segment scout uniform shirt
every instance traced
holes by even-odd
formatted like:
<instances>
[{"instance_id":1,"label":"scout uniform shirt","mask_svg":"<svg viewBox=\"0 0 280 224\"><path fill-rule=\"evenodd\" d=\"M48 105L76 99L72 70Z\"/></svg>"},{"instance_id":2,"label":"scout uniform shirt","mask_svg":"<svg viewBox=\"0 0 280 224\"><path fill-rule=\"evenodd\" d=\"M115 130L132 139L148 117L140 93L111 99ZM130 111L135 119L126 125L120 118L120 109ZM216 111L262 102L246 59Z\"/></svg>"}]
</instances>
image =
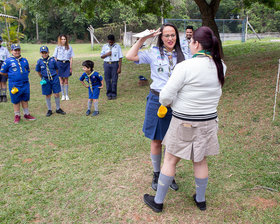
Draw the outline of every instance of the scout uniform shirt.
<instances>
[{"instance_id":1,"label":"scout uniform shirt","mask_svg":"<svg viewBox=\"0 0 280 224\"><path fill-rule=\"evenodd\" d=\"M93 88L96 87L100 87L102 85L101 82L103 79L103 77L98 74L100 73L93 71L89 76L87 73L83 73L79 80L82 81L86 80Z\"/></svg>"},{"instance_id":2,"label":"scout uniform shirt","mask_svg":"<svg viewBox=\"0 0 280 224\"><path fill-rule=\"evenodd\" d=\"M143 51L139 51L138 53L139 61L134 63L139 64L150 64L151 74L151 78L153 82L151 83L150 88L160 92L163 87L164 87L172 73L173 70L177 62L177 54L174 50L171 54L172 54L172 63L170 63L166 52L162 57L161 55L158 47L155 46L151 48L151 49Z\"/></svg>"},{"instance_id":3,"label":"scout uniform shirt","mask_svg":"<svg viewBox=\"0 0 280 224\"><path fill-rule=\"evenodd\" d=\"M74 55L74 53L72 48L69 44L69 49L67 50L66 51L65 46L58 46L56 47L54 52L53 57L57 58L57 60L62 61L69 61Z\"/></svg>"},{"instance_id":4,"label":"scout uniform shirt","mask_svg":"<svg viewBox=\"0 0 280 224\"><path fill-rule=\"evenodd\" d=\"M48 57L47 59L41 58L37 61L36 69L35 69L36 71L41 73L41 75L45 78L52 79L53 76L57 75L57 73L56 71L58 68L56 60L55 61L54 57Z\"/></svg>"},{"instance_id":5,"label":"scout uniform shirt","mask_svg":"<svg viewBox=\"0 0 280 224\"><path fill-rule=\"evenodd\" d=\"M108 44L103 45L101 53L101 56L105 54L110 51L112 52L111 56L109 56L105 58L104 57L104 62L118 62L120 58L124 58L123 57L120 45L119 45L115 43L112 46Z\"/></svg>"},{"instance_id":6,"label":"scout uniform shirt","mask_svg":"<svg viewBox=\"0 0 280 224\"><path fill-rule=\"evenodd\" d=\"M8 49L5 47L1 46L0 49L0 61L5 61L9 56L10 58L10 55Z\"/></svg>"},{"instance_id":7,"label":"scout uniform shirt","mask_svg":"<svg viewBox=\"0 0 280 224\"><path fill-rule=\"evenodd\" d=\"M185 39L184 38L181 42L181 48L183 53L185 57L185 60L188 59L192 58L192 56L189 45L191 40Z\"/></svg>"},{"instance_id":8,"label":"scout uniform shirt","mask_svg":"<svg viewBox=\"0 0 280 224\"><path fill-rule=\"evenodd\" d=\"M0 71L3 73L7 73L8 74L9 86L13 87L14 86L23 86L25 82L26 83L30 81L29 80L28 76L30 72L29 64L27 60L27 59L21 57L17 59L14 57L8 57L10 58L6 59L2 66Z\"/></svg>"}]
</instances>

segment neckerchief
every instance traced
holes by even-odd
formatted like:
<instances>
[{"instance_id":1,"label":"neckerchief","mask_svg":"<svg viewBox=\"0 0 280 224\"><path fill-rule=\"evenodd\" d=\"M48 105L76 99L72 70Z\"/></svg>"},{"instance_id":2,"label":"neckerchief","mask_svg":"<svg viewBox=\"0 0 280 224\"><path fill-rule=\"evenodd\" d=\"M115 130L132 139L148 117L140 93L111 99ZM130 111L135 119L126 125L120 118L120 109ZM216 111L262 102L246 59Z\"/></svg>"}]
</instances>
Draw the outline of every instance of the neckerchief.
<instances>
[{"instance_id":1,"label":"neckerchief","mask_svg":"<svg viewBox=\"0 0 280 224\"><path fill-rule=\"evenodd\" d=\"M204 50L200 50L202 51L199 51L191 57L194 58L200 55L203 55L209 57L211 60L212 58L213 57L209 54L211 54L210 51Z\"/></svg>"},{"instance_id":2,"label":"neckerchief","mask_svg":"<svg viewBox=\"0 0 280 224\"><path fill-rule=\"evenodd\" d=\"M169 65L169 72L168 76L170 77L172 72L174 68L173 59L173 54L175 53L175 49L174 49L170 52L167 51L166 48L163 48L163 50L164 54L168 57Z\"/></svg>"},{"instance_id":3,"label":"neckerchief","mask_svg":"<svg viewBox=\"0 0 280 224\"><path fill-rule=\"evenodd\" d=\"M91 85L92 88L92 83L90 78L94 73L95 71L94 70L89 74L90 75L86 74L88 78L89 85L89 89ZM93 90L92 89L92 91L93 91Z\"/></svg>"},{"instance_id":4,"label":"neckerchief","mask_svg":"<svg viewBox=\"0 0 280 224\"><path fill-rule=\"evenodd\" d=\"M18 64L20 68L20 72L23 73L22 66L21 68L20 59L23 57L20 56L17 58L13 56L12 56L18 63Z\"/></svg>"},{"instance_id":5,"label":"neckerchief","mask_svg":"<svg viewBox=\"0 0 280 224\"><path fill-rule=\"evenodd\" d=\"M112 49L115 45L115 43L112 45L108 44L111 52L111 54L109 58L111 62L112 60Z\"/></svg>"},{"instance_id":6,"label":"neckerchief","mask_svg":"<svg viewBox=\"0 0 280 224\"><path fill-rule=\"evenodd\" d=\"M50 80L54 80L53 79L51 75L51 71L50 73L48 62L49 63L50 58L49 55L46 59L46 61L42 56L41 58L46 67L48 77Z\"/></svg>"}]
</instances>

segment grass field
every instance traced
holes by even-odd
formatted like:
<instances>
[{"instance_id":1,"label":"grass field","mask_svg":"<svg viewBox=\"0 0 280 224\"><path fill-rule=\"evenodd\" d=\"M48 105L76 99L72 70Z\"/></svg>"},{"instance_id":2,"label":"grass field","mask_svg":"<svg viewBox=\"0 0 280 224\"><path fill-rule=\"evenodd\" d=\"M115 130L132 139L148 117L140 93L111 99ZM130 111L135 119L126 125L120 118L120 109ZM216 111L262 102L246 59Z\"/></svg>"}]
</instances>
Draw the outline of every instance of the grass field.
<instances>
[{"instance_id":1,"label":"grass field","mask_svg":"<svg viewBox=\"0 0 280 224\"><path fill-rule=\"evenodd\" d=\"M19 125L13 124L13 110L11 102L0 104L0 223L218 223L279 223L280 217L280 96L278 95L277 113L276 120L272 122L276 78L280 53L280 42L250 42L245 44L225 46L224 51L228 71L222 97L218 108L219 118L219 138L221 153L217 156L208 158L210 172L209 183L206 195L208 208L206 212L199 211L193 203L194 181L191 162L181 161L177 168L176 180L180 188L177 192L169 191L165 202L164 213L154 214L142 201L143 193L154 193L150 186L152 175L150 156L150 141L144 137L141 130L144 117L145 100L149 90L149 86L141 87L137 85L139 74L149 78L149 66L139 65L123 60L123 67L118 86L118 99L114 101L106 101L105 89L102 90L99 105L100 115L96 117L86 117L87 101L87 91L80 83L78 79L82 73L81 64L83 60L90 59L95 61L97 71L103 72L102 61L99 56L100 46L93 52L88 44L72 44L75 54L73 75L70 79L70 101L62 101L62 107L68 114L64 116L55 114L50 117L45 117L46 111L45 98L41 95L40 80L34 70L39 54L39 45L22 45L23 56L28 58L32 70L30 74L31 90L30 112L38 119L33 122L22 121ZM55 45L48 45L52 53ZM53 110L55 105L52 98Z\"/></svg>"}]
</instances>

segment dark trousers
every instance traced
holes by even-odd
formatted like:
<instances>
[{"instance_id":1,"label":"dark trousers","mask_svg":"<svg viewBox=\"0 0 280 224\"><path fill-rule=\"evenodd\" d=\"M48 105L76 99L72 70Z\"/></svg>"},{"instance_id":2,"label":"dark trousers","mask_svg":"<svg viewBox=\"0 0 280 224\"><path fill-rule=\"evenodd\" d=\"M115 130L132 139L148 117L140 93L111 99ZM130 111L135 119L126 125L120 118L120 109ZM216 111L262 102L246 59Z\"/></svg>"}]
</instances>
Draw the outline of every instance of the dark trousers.
<instances>
[{"instance_id":1,"label":"dark trousers","mask_svg":"<svg viewBox=\"0 0 280 224\"><path fill-rule=\"evenodd\" d=\"M106 89L107 91L106 93L108 97L116 97L117 95L117 90L118 72L117 74L118 66L119 66L117 61L111 64L104 62L104 73L106 85Z\"/></svg>"}]
</instances>

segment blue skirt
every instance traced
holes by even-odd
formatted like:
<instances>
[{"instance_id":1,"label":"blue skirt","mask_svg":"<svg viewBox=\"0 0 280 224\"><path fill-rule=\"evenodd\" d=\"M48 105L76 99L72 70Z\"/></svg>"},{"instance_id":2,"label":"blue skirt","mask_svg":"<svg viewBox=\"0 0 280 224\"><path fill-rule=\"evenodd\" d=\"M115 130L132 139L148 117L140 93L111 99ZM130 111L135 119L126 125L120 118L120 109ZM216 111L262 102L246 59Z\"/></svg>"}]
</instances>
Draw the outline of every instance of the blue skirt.
<instances>
[{"instance_id":1,"label":"blue skirt","mask_svg":"<svg viewBox=\"0 0 280 224\"><path fill-rule=\"evenodd\" d=\"M146 137L152 140L163 140L164 137L168 129L172 116L172 111L170 107L168 108L168 112L164 118L159 118L157 115L158 108L159 108L161 104L159 102L159 97L155 95L150 92L148 96L147 97L147 101L145 114L145 118L143 126L143 131Z\"/></svg>"},{"instance_id":2,"label":"blue skirt","mask_svg":"<svg viewBox=\"0 0 280 224\"><path fill-rule=\"evenodd\" d=\"M64 77L66 78L72 75L70 72L70 63L69 61L64 63L60 61L57 61L58 69L58 73L59 77Z\"/></svg>"}]
</instances>

